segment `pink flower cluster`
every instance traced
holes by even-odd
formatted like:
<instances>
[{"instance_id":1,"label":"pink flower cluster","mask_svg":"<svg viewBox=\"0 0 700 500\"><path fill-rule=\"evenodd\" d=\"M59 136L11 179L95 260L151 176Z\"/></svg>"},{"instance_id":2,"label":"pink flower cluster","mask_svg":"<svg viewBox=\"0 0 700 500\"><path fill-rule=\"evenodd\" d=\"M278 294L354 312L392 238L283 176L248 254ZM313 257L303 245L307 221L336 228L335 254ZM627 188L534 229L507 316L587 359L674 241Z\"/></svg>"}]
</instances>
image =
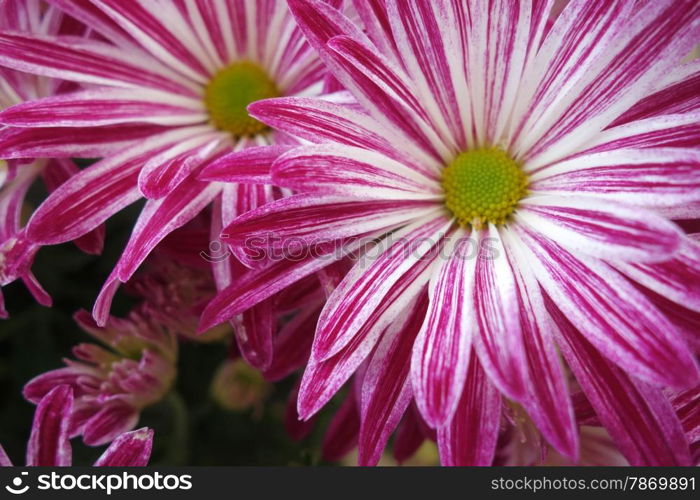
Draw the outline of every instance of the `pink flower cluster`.
<instances>
[{"instance_id":1,"label":"pink flower cluster","mask_svg":"<svg viewBox=\"0 0 700 500\"><path fill-rule=\"evenodd\" d=\"M74 359L27 382L23 396L37 406L27 465L70 464L70 438L80 436L90 447L112 443L95 465L146 465L154 432L136 428L143 410L170 396L177 378L180 343L213 342L229 353L207 390L221 406L236 411L262 408L277 381L297 376L283 420L290 437L302 440L312 431L317 413L334 398L343 399L325 431L322 454L326 461L338 461L356 448L359 465L380 464L392 435L394 461L418 460L434 442L442 465L691 465L700 463L700 91L700 3L695 0L520 0L79 0L0 0L0 286L21 280L40 304L50 307L51 299L31 271L39 248L71 241L86 254L102 254L106 220L141 199L144 203L124 249L89 312L76 312L76 323L100 343L75 346ZM126 318L110 315L113 297L126 291L138 300ZM28 191L41 177L48 195L30 209ZM81 169L74 160L98 159Z\"/></svg>"}]
</instances>

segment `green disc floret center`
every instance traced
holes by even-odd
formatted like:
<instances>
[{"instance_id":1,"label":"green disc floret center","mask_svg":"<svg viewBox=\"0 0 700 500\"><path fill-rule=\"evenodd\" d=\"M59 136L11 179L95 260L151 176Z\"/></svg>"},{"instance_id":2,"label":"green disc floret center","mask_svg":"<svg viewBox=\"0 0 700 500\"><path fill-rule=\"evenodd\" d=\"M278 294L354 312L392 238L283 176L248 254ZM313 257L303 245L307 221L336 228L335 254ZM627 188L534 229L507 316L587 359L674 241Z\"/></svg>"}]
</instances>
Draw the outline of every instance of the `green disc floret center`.
<instances>
[{"instance_id":1,"label":"green disc floret center","mask_svg":"<svg viewBox=\"0 0 700 500\"><path fill-rule=\"evenodd\" d=\"M472 226L479 228L487 223L504 224L507 218L516 208L519 202L526 195L528 182L525 172L521 169L519 164L500 148L480 148L461 153L443 171L442 184L444 189L446 206L462 226Z\"/></svg>"},{"instance_id":2,"label":"green disc floret center","mask_svg":"<svg viewBox=\"0 0 700 500\"><path fill-rule=\"evenodd\" d=\"M204 100L207 111L214 126L222 131L226 131L237 137L252 136L263 132L268 129L266 125L249 116L246 108L251 103L258 100L280 96L275 84L260 66L250 61L239 61L228 66L215 74L205 89Z\"/></svg>"}]
</instances>

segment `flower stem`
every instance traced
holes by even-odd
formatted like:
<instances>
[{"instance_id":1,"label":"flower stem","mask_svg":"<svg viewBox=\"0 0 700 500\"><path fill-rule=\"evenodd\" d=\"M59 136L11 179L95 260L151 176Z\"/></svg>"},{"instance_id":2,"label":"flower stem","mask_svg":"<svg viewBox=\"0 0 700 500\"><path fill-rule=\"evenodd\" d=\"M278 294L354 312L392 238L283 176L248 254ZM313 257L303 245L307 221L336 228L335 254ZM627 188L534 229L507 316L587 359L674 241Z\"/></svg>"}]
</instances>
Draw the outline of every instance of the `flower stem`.
<instances>
[{"instance_id":1,"label":"flower stem","mask_svg":"<svg viewBox=\"0 0 700 500\"><path fill-rule=\"evenodd\" d=\"M172 413L171 417L172 433L169 440L166 456L164 461L169 465L184 465L188 463L189 447L189 417L187 408L183 398L177 391L173 390L167 395L166 400L171 409Z\"/></svg>"}]
</instances>

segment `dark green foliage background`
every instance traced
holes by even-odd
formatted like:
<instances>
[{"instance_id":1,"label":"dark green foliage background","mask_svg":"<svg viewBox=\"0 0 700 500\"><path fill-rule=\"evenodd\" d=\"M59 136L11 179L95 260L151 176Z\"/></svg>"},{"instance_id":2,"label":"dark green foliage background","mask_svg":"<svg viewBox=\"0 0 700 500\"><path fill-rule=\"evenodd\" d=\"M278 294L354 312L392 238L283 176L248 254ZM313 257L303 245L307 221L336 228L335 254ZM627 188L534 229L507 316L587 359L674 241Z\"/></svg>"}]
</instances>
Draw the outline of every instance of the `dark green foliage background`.
<instances>
[{"instance_id":1,"label":"dark green foliage background","mask_svg":"<svg viewBox=\"0 0 700 500\"><path fill-rule=\"evenodd\" d=\"M26 442L30 431L34 406L23 399L21 393L23 385L33 377L48 370L62 366L61 358L70 357L71 347L80 342L90 341L90 337L79 329L72 320L72 313L81 308L90 310L102 284L118 258L140 209L139 203L123 211L108 221L105 251L101 257L85 255L71 244L43 248L38 254L34 268L35 274L54 300L54 307L49 309L36 304L21 283L14 283L4 289L10 320L0 320L0 442L16 465L23 465ZM261 414L229 412L218 407L209 397L209 383L214 372L225 356L224 344L204 345L189 342L182 344L178 369L177 391L186 407L186 422L178 432L176 413L170 403L165 401L143 412L139 426L151 426L155 431L154 450L151 463L159 465L306 465L319 463L321 432L329 415L324 415L310 438L301 443L294 443L285 433L282 420L286 398L292 382L288 381L276 385ZM77 438L72 441L75 465L90 465L105 448L88 448ZM112 314L123 315L130 309L129 297L118 293ZM32 193L31 199L41 199L44 193Z\"/></svg>"}]
</instances>

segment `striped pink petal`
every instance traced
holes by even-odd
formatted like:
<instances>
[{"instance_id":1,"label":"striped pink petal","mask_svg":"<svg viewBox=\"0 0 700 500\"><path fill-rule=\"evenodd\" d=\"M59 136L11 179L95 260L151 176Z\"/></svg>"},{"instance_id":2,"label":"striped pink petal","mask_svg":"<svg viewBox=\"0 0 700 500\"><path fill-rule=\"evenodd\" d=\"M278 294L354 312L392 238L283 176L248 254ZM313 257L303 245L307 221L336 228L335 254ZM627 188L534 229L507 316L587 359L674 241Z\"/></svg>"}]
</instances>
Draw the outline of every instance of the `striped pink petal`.
<instances>
[{"instance_id":1,"label":"striped pink petal","mask_svg":"<svg viewBox=\"0 0 700 500\"><path fill-rule=\"evenodd\" d=\"M265 379L272 381L279 381L304 366L309 358L313 336L309 333L314 331L320 314L320 307L306 307L281 328L274 340L273 350L275 354L270 365L264 372Z\"/></svg>"},{"instance_id":2,"label":"striped pink petal","mask_svg":"<svg viewBox=\"0 0 700 500\"><path fill-rule=\"evenodd\" d=\"M129 123L150 123L171 126L188 125L207 122L207 116L202 107L196 100L181 97L168 93L153 90L115 89L100 89L83 91L24 102L6 109L0 113L0 123L20 127L91 127Z\"/></svg>"},{"instance_id":3,"label":"striped pink petal","mask_svg":"<svg viewBox=\"0 0 700 500\"><path fill-rule=\"evenodd\" d=\"M4 33L0 37L0 63L16 70L62 79L82 82L124 87L147 87L185 95L195 95L182 78L159 65L157 61L138 52L132 51L126 52L105 43L70 37L43 37Z\"/></svg>"},{"instance_id":4,"label":"striped pink petal","mask_svg":"<svg viewBox=\"0 0 700 500\"><path fill-rule=\"evenodd\" d=\"M273 333L276 329L276 319L273 299L267 299L255 305L231 320L238 347L245 360L253 367L263 371L268 370L273 358Z\"/></svg>"},{"instance_id":5,"label":"striped pink petal","mask_svg":"<svg viewBox=\"0 0 700 500\"><path fill-rule=\"evenodd\" d=\"M451 223L445 217L427 217L412 224L392 235L390 239L377 245L392 245L375 258L366 257L359 261L330 296L320 316L312 351L312 359L319 361L327 359L340 351L364 325L386 298L391 296L393 291L399 289L418 289L425 282L422 276L428 265L435 261Z\"/></svg>"},{"instance_id":6,"label":"striped pink petal","mask_svg":"<svg viewBox=\"0 0 700 500\"><path fill-rule=\"evenodd\" d=\"M516 282L519 304L520 322L522 327L524 349L528 367L527 392L521 403L526 409L545 439L561 454L576 463L578 459L578 433L568 387L551 331L552 327L538 283L528 268L526 261L522 258L516 243L505 235L506 249L517 263Z\"/></svg>"},{"instance_id":7,"label":"striped pink petal","mask_svg":"<svg viewBox=\"0 0 700 500\"><path fill-rule=\"evenodd\" d=\"M118 401L106 404L94 415L86 422L83 431L83 440L87 446L97 446L111 442L121 434L132 429L138 421L139 415L138 411L134 408L121 402Z\"/></svg>"},{"instance_id":8,"label":"striped pink petal","mask_svg":"<svg viewBox=\"0 0 700 500\"><path fill-rule=\"evenodd\" d=\"M443 262L431 280L429 289L430 303L427 314L424 318L417 319L422 325L414 346L411 367L415 397L417 405L428 424L435 428L442 427L451 419L460 399L467 371L475 320L474 311L470 304L473 291L476 259L469 255L473 241L465 237L458 242L449 259Z\"/></svg>"},{"instance_id":9,"label":"striped pink petal","mask_svg":"<svg viewBox=\"0 0 700 500\"><path fill-rule=\"evenodd\" d=\"M437 436L441 462L445 466L491 466L494 459L501 418L501 396L498 390L491 384L476 355L472 352L465 384L457 409L450 423L438 430Z\"/></svg>"},{"instance_id":10,"label":"striped pink petal","mask_svg":"<svg viewBox=\"0 0 700 500\"><path fill-rule=\"evenodd\" d=\"M685 386L698 380L698 368L679 332L667 318L640 292L628 281L603 262L570 253L552 241L533 234L519 231L531 254L528 259L542 287L567 317L601 353L629 373L658 385Z\"/></svg>"},{"instance_id":11,"label":"striped pink petal","mask_svg":"<svg viewBox=\"0 0 700 500\"><path fill-rule=\"evenodd\" d=\"M636 281L657 293L661 294L668 299L694 311L700 312L700 243L684 236L679 252L667 261L652 264L636 263L620 263L615 266Z\"/></svg>"},{"instance_id":12,"label":"striped pink petal","mask_svg":"<svg viewBox=\"0 0 700 500\"><path fill-rule=\"evenodd\" d=\"M700 84L700 61L696 59L669 71L658 83L655 91L638 102L615 121L612 125L618 125L655 116L667 114L693 112L700 109L700 96L696 90Z\"/></svg>"},{"instance_id":13,"label":"striped pink petal","mask_svg":"<svg viewBox=\"0 0 700 500\"><path fill-rule=\"evenodd\" d=\"M156 125L134 125L130 124L90 128L77 128L69 127L53 128L10 128L0 129L0 156L7 159L20 158L50 158L71 157L94 158L121 153L138 141L146 140L152 136L162 133L166 129Z\"/></svg>"},{"instance_id":14,"label":"striped pink petal","mask_svg":"<svg viewBox=\"0 0 700 500\"><path fill-rule=\"evenodd\" d=\"M602 258L633 261L660 261L671 257L679 247L682 233L676 225L661 216L649 211L588 196L569 197L552 195L544 195L524 199L521 204L521 209L517 215L517 221L529 225L568 249Z\"/></svg>"},{"instance_id":15,"label":"striped pink petal","mask_svg":"<svg viewBox=\"0 0 700 500\"><path fill-rule=\"evenodd\" d=\"M533 193L552 194L563 196L593 196L597 198L650 208L660 208L681 206L700 201L700 153L696 150L663 147L643 150L617 150L606 152L587 154L555 165L533 176L530 188Z\"/></svg>"},{"instance_id":16,"label":"striped pink petal","mask_svg":"<svg viewBox=\"0 0 700 500\"><path fill-rule=\"evenodd\" d=\"M151 429L145 427L140 429L122 434L116 438L94 464L97 467L142 467L148 465L151 453L154 433Z\"/></svg>"},{"instance_id":17,"label":"striped pink petal","mask_svg":"<svg viewBox=\"0 0 700 500\"><path fill-rule=\"evenodd\" d=\"M362 383L361 424L358 447L359 451L358 464L362 466L373 466L378 463L391 434L399 423L411 402L413 393L409 375L413 345L428 307L428 298L423 295L409 309L404 316L389 327L375 349L367 367Z\"/></svg>"},{"instance_id":18,"label":"striped pink petal","mask_svg":"<svg viewBox=\"0 0 700 500\"><path fill-rule=\"evenodd\" d=\"M490 223L487 228L478 233L478 253L475 259L474 282L471 288L472 296L470 306L474 308L475 333L474 340L474 347L483 368L497 387L510 398L520 402L523 398L526 390L527 370L523 336L523 326L520 320L520 307L518 293L513 268L512 257L508 254L498 229Z\"/></svg>"},{"instance_id":19,"label":"striped pink petal","mask_svg":"<svg viewBox=\"0 0 700 500\"><path fill-rule=\"evenodd\" d=\"M646 95L649 86L678 64L679 54L686 54L695 46L700 29L696 21L700 11L700 5L694 0L662 0L647 3L634 10L624 28L616 31L612 44L601 43L591 32L586 33L602 52L601 56L577 84L577 92L572 92L556 107L562 111L554 122L540 123L538 130L539 139L529 148L526 156L535 163L545 164L561 155L562 151L583 144ZM552 29L568 13L566 8ZM612 11L619 3L613 6L605 5L606 11ZM627 8L632 5L623 3Z\"/></svg>"},{"instance_id":20,"label":"striped pink petal","mask_svg":"<svg viewBox=\"0 0 700 500\"><path fill-rule=\"evenodd\" d=\"M226 154L207 164L198 177L203 180L226 182L237 182L271 184L271 166L276 159L291 148L287 145L272 145L274 146L254 147L248 148L241 151Z\"/></svg>"},{"instance_id":21,"label":"striped pink petal","mask_svg":"<svg viewBox=\"0 0 700 500\"><path fill-rule=\"evenodd\" d=\"M141 144L134 145L122 153L111 156L93 165L74 176L50 195L35 212L27 227L28 237L36 242L44 244L54 244L72 240L93 229L115 213L139 198L139 193L136 185L138 173L144 162L161 148L182 136L183 131L177 130L150 139Z\"/></svg>"},{"instance_id":22,"label":"striped pink petal","mask_svg":"<svg viewBox=\"0 0 700 500\"><path fill-rule=\"evenodd\" d=\"M370 353L380 338L381 334L395 322L397 315L407 314L407 307L414 303L420 295L426 292L427 276L418 280L427 266L423 266L421 271L416 272L413 278L397 284L374 310L364 324L338 353L323 361L317 362L312 359L307 366L303 377L299 400L299 413L303 418L307 418L315 413L326 404L356 370Z\"/></svg>"},{"instance_id":23,"label":"striped pink petal","mask_svg":"<svg viewBox=\"0 0 700 500\"><path fill-rule=\"evenodd\" d=\"M409 200L414 199L440 199L441 189L437 182L414 172L403 164L388 157L383 154L351 146L331 145L324 145L298 147L279 158L273 166L272 177L275 184L300 192L352 197L356 198Z\"/></svg>"},{"instance_id":24,"label":"striped pink petal","mask_svg":"<svg viewBox=\"0 0 700 500\"><path fill-rule=\"evenodd\" d=\"M394 160L399 161L427 176L436 177L437 173L435 161L428 156L414 143L402 135L394 133L369 116L348 106L325 100L299 97L289 97L263 100L251 104L248 109L251 115L270 126L315 143L331 142L376 151Z\"/></svg>"},{"instance_id":25,"label":"striped pink petal","mask_svg":"<svg viewBox=\"0 0 700 500\"><path fill-rule=\"evenodd\" d=\"M568 363L602 423L606 428L620 450L633 466L690 465L688 445L679 421L671 406L658 389L651 388L644 383L636 382L601 356L558 308L549 300L547 306L558 327L558 343Z\"/></svg>"},{"instance_id":26,"label":"striped pink petal","mask_svg":"<svg viewBox=\"0 0 700 500\"><path fill-rule=\"evenodd\" d=\"M434 210L433 203L420 200L360 200L348 197L299 194L270 203L242 215L223 229L222 240L233 246L245 247L251 245L264 247L265 243L271 248L285 248L293 250L297 247L332 241L386 228L395 227Z\"/></svg>"},{"instance_id":27,"label":"striped pink petal","mask_svg":"<svg viewBox=\"0 0 700 500\"><path fill-rule=\"evenodd\" d=\"M207 306L201 316L199 331L205 331L232 318L258 303L268 298L292 284L330 264L335 260L342 258L345 254L356 250L362 246L361 242L345 241L338 244L319 245L310 251L308 257L300 260L278 260L270 263L265 266L240 276L218 294Z\"/></svg>"},{"instance_id":28,"label":"striped pink petal","mask_svg":"<svg viewBox=\"0 0 700 500\"><path fill-rule=\"evenodd\" d=\"M69 420L73 406L73 390L68 386L62 385L55 388L42 398L36 409L31 433L27 447L27 455L26 462L27 466L70 466L72 461L72 453L68 433Z\"/></svg>"},{"instance_id":29,"label":"striped pink petal","mask_svg":"<svg viewBox=\"0 0 700 500\"><path fill-rule=\"evenodd\" d=\"M122 256L116 266L118 279L123 282L127 281L157 244L171 232L189 222L207 206L218 193L220 188L215 185L198 181L192 177L182 183L167 196L159 200L151 200L147 202L136 223L132 234Z\"/></svg>"}]
</instances>

